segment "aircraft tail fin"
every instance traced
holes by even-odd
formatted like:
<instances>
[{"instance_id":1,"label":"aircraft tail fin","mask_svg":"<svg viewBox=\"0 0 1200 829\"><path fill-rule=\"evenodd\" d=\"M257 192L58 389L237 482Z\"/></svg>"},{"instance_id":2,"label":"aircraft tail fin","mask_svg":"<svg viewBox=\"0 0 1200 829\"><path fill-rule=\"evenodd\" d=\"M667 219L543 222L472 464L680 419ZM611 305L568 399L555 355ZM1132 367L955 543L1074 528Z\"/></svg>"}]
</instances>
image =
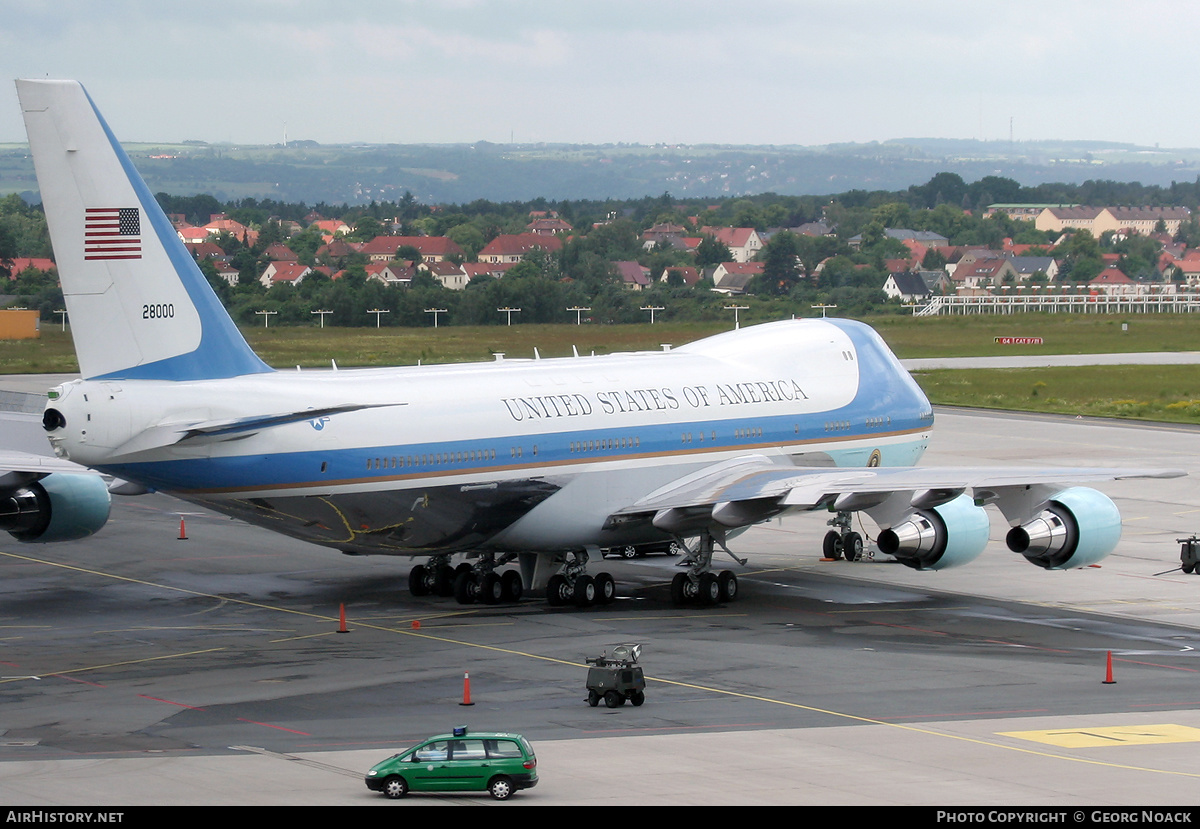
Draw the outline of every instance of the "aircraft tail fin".
<instances>
[{"instance_id":1,"label":"aircraft tail fin","mask_svg":"<svg viewBox=\"0 0 1200 829\"><path fill-rule=\"evenodd\" d=\"M82 86L74 81L17 80L18 91L80 367L84 378L188 380L221 378L272 371L251 350Z\"/></svg>"}]
</instances>

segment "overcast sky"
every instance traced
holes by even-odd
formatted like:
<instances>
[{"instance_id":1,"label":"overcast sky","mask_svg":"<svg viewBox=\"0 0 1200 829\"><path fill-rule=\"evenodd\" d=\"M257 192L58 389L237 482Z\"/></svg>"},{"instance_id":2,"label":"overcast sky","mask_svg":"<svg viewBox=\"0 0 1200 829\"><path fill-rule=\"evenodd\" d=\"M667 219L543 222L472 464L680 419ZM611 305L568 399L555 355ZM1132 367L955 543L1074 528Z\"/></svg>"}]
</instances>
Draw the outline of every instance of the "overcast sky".
<instances>
[{"instance_id":1,"label":"overcast sky","mask_svg":"<svg viewBox=\"0 0 1200 829\"><path fill-rule=\"evenodd\" d=\"M80 79L121 141L279 142L285 138L337 142L494 142L819 144L924 137L1003 139L1017 139L1097 139L1176 147L1199 147L1197 103L1190 96L1200 9L1195 0L1147 0L1134 4L1112 0L1008 0L988 4L955 0L743 0L735 3L699 0L350 0L340 3L287 0L212 0L188 4L158 0L59 0L53 3L0 0L0 61L10 77ZM0 93L0 142L25 140L13 86Z\"/></svg>"}]
</instances>

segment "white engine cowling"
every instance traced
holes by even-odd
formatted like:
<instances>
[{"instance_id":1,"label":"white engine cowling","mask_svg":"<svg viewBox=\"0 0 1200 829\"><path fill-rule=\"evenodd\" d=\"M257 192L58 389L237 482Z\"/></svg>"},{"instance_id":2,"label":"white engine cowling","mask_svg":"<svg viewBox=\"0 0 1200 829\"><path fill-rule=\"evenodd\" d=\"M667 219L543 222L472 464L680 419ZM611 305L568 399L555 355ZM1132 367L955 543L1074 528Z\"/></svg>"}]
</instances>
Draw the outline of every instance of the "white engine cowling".
<instances>
[{"instance_id":1,"label":"white engine cowling","mask_svg":"<svg viewBox=\"0 0 1200 829\"><path fill-rule=\"evenodd\" d=\"M969 496L961 495L953 500L933 508L916 510L892 526L881 531L877 540L880 551L893 556L907 566L920 570L939 570L962 565L974 560L984 549L988 541L990 523L986 510L975 505Z\"/></svg>"},{"instance_id":2,"label":"white engine cowling","mask_svg":"<svg viewBox=\"0 0 1200 829\"><path fill-rule=\"evenodd\" d=\"M1104 494L1086 487L1074 487L1055 494L1046 504L1042 511L1031 520L1010 530L1005 541L1013 552L1021 553L1029 562L1046 569L1070 569L1088 566L1101 560L1114 550L1121 537L1121 516L1115 504Z\"/></svg>"},{"instance_id":3,"label":"white engine cowling","mask_svg":"<svg viewBox=\"0 0 1200 829\"><path fill-rule=\"evenodd\" d=\"M19 541L41 543L76 540L89 536L103 527L109 516L111 500L104 481L97 475L56 473L16 490L0 494L0 530L6 530Z\"/></svg>"}]
</instances>

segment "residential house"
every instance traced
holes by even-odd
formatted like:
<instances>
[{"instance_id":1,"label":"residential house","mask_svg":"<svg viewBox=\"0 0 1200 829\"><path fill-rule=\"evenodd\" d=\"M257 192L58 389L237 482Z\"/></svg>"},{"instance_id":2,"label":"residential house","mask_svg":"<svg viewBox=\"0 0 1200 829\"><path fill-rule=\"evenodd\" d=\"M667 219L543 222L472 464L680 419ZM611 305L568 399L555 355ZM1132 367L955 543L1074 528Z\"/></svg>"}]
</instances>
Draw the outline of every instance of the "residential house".
<instances>
[{"instance_id":1,"label":"residential house","mask_svg":"<svg viewBox=\"0 0 1200 829\"><path fill-rule=\"evenodd\" d=\"M277 284L287 284L298 285L313 271L310 267L294 262L270 262L258 280L268 289Z\"/></svg>"},{"instance_id":2,"label":"residential house","mask_svg":"<svg viewBox=\"0 0 1200 829\"><path fill-rule=\"evenodd\" d=\"M764 265L760 262L724 262L713 268L711 277L714 284L713 290L721 293L734 294L744 293L746 287L751 280L763 272Z\"/></svg>"},{"instance_id":3,"label":"residential house","mask_svg":"<svg viewBox=\"0 0 1200 829\"><path fill-rule=\"evenodd\" d=\"M763 247L762 239L754 228L706 227L702 229L702 234L710 235L723 244L728 248L734 261L740 263L749 262Z\"/></svg>"},{"instance_id":4,"label":"residential house","mask_svg":"<svg viewBox=\"0 0 1200 829\"><path fill-rule=\"evenodd\" d=\"M614 268L622 280L624 287L638 291L644 290L650 283L650 270L635 261L619 261L613 263Z\"/></svg>"},{"instance_id":5,"label":"residential house","mask_svg":"<svg viewBox=\"0 0 1200 829\"><path fill-rule=\"evenodd\" d=\"M885 295L890 299L898 299L905 303L911 303L927 300L933 292L919 274L911 272L894 272L889 275L882 288Z\"/></svg>"},{"instance_id":6,"label":"residential house","mask_svg":"<svg viewBox=\"0 0 1200 829\"><path fill-rule=\"evenodd\" d=\"M543 236L527 233L514 235L499 235L486 245L477 256L478 262L493 263L519 263L533 250L540 249L550 253L556 252L562 248L562 241L556 236Z\"/></svg>"}]
</instances>

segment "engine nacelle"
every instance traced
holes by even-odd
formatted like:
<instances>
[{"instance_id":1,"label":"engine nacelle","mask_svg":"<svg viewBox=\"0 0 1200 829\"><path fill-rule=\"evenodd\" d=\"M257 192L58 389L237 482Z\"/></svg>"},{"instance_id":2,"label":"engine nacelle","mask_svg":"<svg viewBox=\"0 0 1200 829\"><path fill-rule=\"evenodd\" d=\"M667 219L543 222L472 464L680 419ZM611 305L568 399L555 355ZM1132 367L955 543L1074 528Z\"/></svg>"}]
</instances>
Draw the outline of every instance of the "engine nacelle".
<instances>
[{"instance_id":1,"label":"engine nacelle","mask_svg":"<svg viewBox=\"0 0 1200 829\"><path fill-rule=\"evenodd\" d=\"M953 500L934 508L917 510L879 534L877 543L881 552L891 555L907 566L920 570L938 570L970 563L985 549L989 537L990 523L986 510L975 505L969 496L961 495Z\"/></svg>"},{"instance_id":2,"label":"engine nacelle","mask_svg":"<svg viewBox=\"0 0 1200 829\"><path fill-rule=\"evenodd\" d=\"M45 477L20 489L0 494L0 529L7 531L16 539L25 542L43 543L76 540L89 536L103 527L109 516L111 499L105 483L98 475L57 473Z\"/></svg>"},{"instance_id":3,"label":"engine nacelle","mask_svg":"<svg viewBox=\"0 0 1200 829\"><path fill-rule=\"evenodd\" d=\"M1046 569L1070 569L1088 566L1101 560L1114 550L1121 537L1121 516L1115 504L1101 492L1086 487L1074 487L1058 493L1051 498L1039 515L1030 521L1010 530L1005 539L1011 551L1023 554L1029 562Z\"/></svg>"}]
</instances>

